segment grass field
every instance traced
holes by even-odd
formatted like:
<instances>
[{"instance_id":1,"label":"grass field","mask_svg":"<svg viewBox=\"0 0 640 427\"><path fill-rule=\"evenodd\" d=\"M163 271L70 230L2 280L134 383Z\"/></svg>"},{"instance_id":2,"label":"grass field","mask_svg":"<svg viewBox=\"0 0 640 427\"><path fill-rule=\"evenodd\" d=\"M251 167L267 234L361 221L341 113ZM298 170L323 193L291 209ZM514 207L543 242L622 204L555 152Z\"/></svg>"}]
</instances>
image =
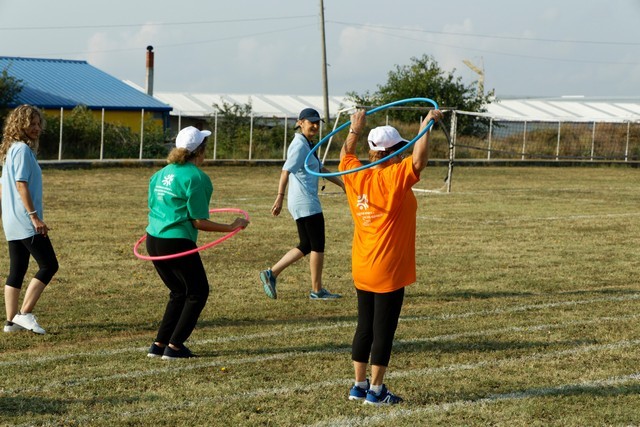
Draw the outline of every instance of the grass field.
<instances>
[{"instance_id":1,"label":"grass field","mask_svg":"<svg viewBox=\"0 0 640 427\"><path fill-rule=\"evenodd\" d=\"M640 170L629 168L526 168L462 167L455 170L452 194L418 193L418 280L407 292L386 384L406 402L390 408L370 408L346 399L353 377L349 348L355 325L356 300L350 276L351 219L344 198L330 183L322 199L328 231L324 281L329 290L345 295L340 301L309 301L308 261L302 259L279 277L279 300L269 300L263 292L257 275L298 242L293 221L286 210L278 219L268 214L276 192L279 167L206 167L214 185L213 207L238 207L250 212L252 223L246 230L202 255L211 283L210 299L187 345L202 357L173 363L146 358L168 295L150 263L133 257L132 246L145 228L147 180L156 169L134 168L83 170L45 170L45 217L62 267L36 308L36 315L48 334L0 334L0 425L102 426L143 425L250 426L341 425L429 426L640 425L640 285ZM419 188L440 188L445 173L442 168L429 168ZM6 277L8 258L0 256L0 272Z\"/></svg>"}]
</instances>

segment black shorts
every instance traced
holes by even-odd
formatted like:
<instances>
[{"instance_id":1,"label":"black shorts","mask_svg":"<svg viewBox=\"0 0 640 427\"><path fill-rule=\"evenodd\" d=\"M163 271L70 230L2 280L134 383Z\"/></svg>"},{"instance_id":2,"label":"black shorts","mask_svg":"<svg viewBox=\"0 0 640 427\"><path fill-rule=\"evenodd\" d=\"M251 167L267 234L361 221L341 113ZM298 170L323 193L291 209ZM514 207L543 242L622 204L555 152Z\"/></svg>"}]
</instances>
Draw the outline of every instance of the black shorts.
<instances>
[{"instance_id":1,"label":"black shorts","mask_svg":"<svg viewBox=\"0 0 640 427\"><path fill-rule=\"evenodd\" d=\"M296 221L300 242L297 248L306 256L308 254L312 251L320 253L324 253L325 247L325 230L324 217L322 211L320 213L297 219Z\"/></svg>"}]
</instances>

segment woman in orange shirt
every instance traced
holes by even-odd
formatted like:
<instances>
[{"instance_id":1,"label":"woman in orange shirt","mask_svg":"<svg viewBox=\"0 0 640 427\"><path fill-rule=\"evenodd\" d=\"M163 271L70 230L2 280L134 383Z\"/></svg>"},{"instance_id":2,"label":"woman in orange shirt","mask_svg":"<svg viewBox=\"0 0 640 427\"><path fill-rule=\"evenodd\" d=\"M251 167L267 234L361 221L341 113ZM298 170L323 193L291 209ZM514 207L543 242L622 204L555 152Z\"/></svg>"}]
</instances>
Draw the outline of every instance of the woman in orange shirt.
<instances>
[{"instance_id":1,"label":"woman in orange shirt","mask_svg":"<svg viewBox=\"0 0 640 427\"><path fill-rule=\"evenodd\" d=\"M349 400L362 400L366 404L378 405L399 403L403 399L388 390L383 381L390 358L393 341L404 297L404 287L416 281L415 244L417 203L411 187L419 181L421 170L426 167L428 159L428 132L416 142L411 156L403 159L401 153L378 165L343 177L349 205L354 222L354 233L352 249L352 272L358 300L358 322L352 345L352 357L355 374L355 385L350 389ZM371 130L368 138L370 162L381 159L403 148L408 142L401 137L396 129L390 126L381 126ZM366 123L365 111L357 111L351 118L351 128L341 152L339 170L345 171L362 166L356 155L356 142ZM421 131L432 120L437 121L442 118L442 111L432 109L421 124ZM371 367L371 382L366 377L370 357Z\"/></svg>"}]
</instances>

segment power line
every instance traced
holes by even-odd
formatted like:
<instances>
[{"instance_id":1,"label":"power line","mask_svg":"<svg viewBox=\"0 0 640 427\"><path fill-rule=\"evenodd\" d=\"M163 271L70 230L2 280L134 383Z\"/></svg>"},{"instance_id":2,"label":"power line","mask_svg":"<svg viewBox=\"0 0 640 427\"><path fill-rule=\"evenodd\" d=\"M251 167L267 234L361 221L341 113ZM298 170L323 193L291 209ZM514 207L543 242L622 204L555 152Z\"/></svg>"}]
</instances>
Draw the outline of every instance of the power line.
<instances>
[{"instance_id":1,"label":"power line","mask_svg":"<svg viewBox=\"0 0 640 427\"><path fill-rule=\"evenodd\" d=\"M585 60L581 59L573 59L564 57L556 58L515 53L510 53L474 48L433 41L429 41L430 44L471 51L487 54L491 54L505 56L558 62L581 63L617 65L640 65L640 62L630 62L593 60L589 59ZM409 40L424 42L425 40L412 37L404 36L384 31L367 28L372 26L362 25L363 30L368 32L386 35L386 36ZM380 28L373 25L372 28ZM396 27L391 29L397 31Z\"/></svg>"},{"instance_id":2,"label":"power line","mask_svg":"<svg viewBox=\"0 0 640 427\"><path fill-rule=\"evenodd\" d=\"M154 49L163 48L168 48L211 43L236 39L240 39L276 33L293 31L308 28L308 24L303 26L291 27L284 29L248 34L237 36L232 36L214 39L186 42L169 44L154 44ZM141 47L112 49L98 50L75 52L53 52L38 54L29 54L34 57L57 55L74 55L96 53L113 53L131 51L139 51L144 48L141 45Z\"/></svg>"},{"instance_id":3,"label":"power line","mask_svg":"<svg viewBox=\"0 0 640 427\"><path fill-rule=\"evenodd\" d=\"M480 34L474 34L454 32L438 31L427 30L407 28L403 28L366 24L342 22L343 21L326 21L328 22L347 26L366 27L407 32L416 32L443 35L450 35L463 37L482 38L501 39L505 40L528 41L545 42L556 43L587 44L624 46L640 46L640 42L603 41L599 40L587 40L555 39L537 38L529 37L507 36Z\"/></svg>"},{"instance_id":4,"label":"power line","mask_svg":"<svg viewBox=\"0 0 640 427\"><path fill-rule=\"evenodd\" d=\"M260 18L237 19L204 21L165 22L153 23L121 24L86 25L64 26L48 26L26 27L0 27L0 31L20 31L43 30L66 30L89 29L114 28L142 27L145 26L173 26L196 25L205 25L227 23L252 22L280 20L286 20L306 18L316 18L316 15L302 15L300 16L272 17Z\"/></svg>"}]
</instances>

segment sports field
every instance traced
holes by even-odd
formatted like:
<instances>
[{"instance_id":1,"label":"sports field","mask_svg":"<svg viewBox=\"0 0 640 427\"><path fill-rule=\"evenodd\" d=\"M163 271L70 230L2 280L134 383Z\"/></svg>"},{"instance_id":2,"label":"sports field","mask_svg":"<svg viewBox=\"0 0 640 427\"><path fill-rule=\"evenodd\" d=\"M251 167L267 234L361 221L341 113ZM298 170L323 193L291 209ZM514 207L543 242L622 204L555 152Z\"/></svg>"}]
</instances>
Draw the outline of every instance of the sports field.
<instances>
[{"instance_id":1,"label":"sports field","mask_svg":"<svg viewBox=\"0 0 640 427\"><path fill-rule=\"evenodd\" d=\"M280 172L279 167L205 167L215 186L211 208L232 207L249 211L251 226L217 247L201 252L211 285L210 299L188 344L201 358L169 362L146 358L168 295L150 263L133 257L132 247L145 228L147 181L156 168L123 168L84 170L45 170L45 217L61 268L34 312L47 334L0 334L0 425L102 426L139 425L258 426L341 425L422 426L440 425L559 426L639 425L640 418L640 169L621 167L460 167L455 170L452 194L418 193L418 282L408 288L386 384L406 401L394 407L374 408L346 400L353 375L349 348L355 325L356 301L350 277L351 220L344 196L329 182L322 199L328 233L324 280L326 287L345 296L339 301L310 301L308 263L304 259L280 275L277 301L264 296L257 274L298 242L294 223L286 210L277 219L269 216ZM439 167L426 169L420 188L441 188L445 170ZM3 282L9 265L5 248L0 268ZM202 244L215 237L202 233Z\"/></svg>"}]
</instances>

